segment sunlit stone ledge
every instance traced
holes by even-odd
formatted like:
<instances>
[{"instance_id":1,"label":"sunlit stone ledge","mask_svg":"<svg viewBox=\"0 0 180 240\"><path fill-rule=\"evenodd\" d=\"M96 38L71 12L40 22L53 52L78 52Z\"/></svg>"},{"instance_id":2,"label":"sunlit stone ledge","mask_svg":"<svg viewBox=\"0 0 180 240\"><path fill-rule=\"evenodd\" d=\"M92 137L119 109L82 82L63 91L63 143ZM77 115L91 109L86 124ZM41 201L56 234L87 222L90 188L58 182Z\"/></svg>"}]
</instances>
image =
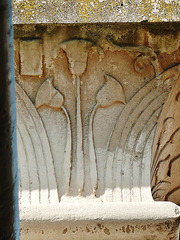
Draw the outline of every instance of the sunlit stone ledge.
<instances>
[{"instance_id":1,"label":"sunlit stone ledge","mask_svg":"<svg viewBox=\"0 0 180 240\"><path fill-rule=\"evenodd\" d=\"M179 209L175 204L168 202L148 202L140 203L107 203L65 204L50 206L40 205L32 206L28 205L20 207L21 225L21 239L30 239L37 240L41 239L45 240L52 239L75 239L99 239L114 239L127 240L134 239L139 240L150 239L148 240L155 239L160 240L165 239L169 239L170 235L174 239L178 239L178 218L180 215Z\"/></svg>"}]
</instances>

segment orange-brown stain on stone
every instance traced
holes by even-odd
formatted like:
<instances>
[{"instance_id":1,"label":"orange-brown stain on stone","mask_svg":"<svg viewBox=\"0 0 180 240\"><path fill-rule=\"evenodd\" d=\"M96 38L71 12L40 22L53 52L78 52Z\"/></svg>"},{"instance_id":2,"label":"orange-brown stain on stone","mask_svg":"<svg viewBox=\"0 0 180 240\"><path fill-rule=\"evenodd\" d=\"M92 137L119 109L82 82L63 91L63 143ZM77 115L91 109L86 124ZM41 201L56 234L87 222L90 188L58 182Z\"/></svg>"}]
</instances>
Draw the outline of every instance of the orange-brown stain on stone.
<instances>
[{"instance_id":1,"label":"orange-brown stain on stone","mask_svg":"<svg viewBox=\"0 0 180 240\"><path fill-rule=\"evenodd\" d=\"M134 226L130 226L130 228L132 231L133 234L134 232Z\"/></svg>"},{"instance_id":2,"label":"orange-brown stain on stone","mask_svg":"<svg viewBox=\"0 0 180 240\"><path fill-rule=\"evenodd\" d=\"M131 231L129 225L127 225L126 230L127 233L129 234Z\"/></svg>"},{"instance_id":3,"label":"orange-brown stain on stone","mask_svg":"<svg viewBox=\"0 0 180 240\"><path fill-rule=\"evenodd\" d=\"M68 230L67 229L66 227L63 231L63 234L66 234Z\"/></svg>"},{"instance_id":4,"label":"orange-brown stain on stone","mask_svg":"<svg viewBox=\"0 0 180 240\"><path fill-rule=\"evenodd\" d=\"M146 226L144 225L141 226L142 230L146 231L144 230L146 230Z\"/></svg>"},{"instance_id":5,"label":"orange-brown stain on stone","mask_svg":"<svg viewBox=\"0 0 180 240\"><path fill-rule=\"evenodd\" d=\"M144 45L148 47L149 45L149 41L148 32L146 32L144 38Z\"/></svg>"},{"instance_id":6,"label":"orange-brown stain on stone","mask_svg":"<svg viewBox=\"0 0 180 240\"><path fill-rule=\"evenodd\" d=\"M159 61L163 69L164 70L165 70L177 64L179 64L180 60L180 46L178 49L171 53L163 52L159 53L158 58Z\"/></svg>"},{"instance_id":7,"label":"orange-brown stain on stone","mask_svg":"<svg viewBox=\"0 0 180 240\"><path fill-rule=\"evenodd\" d=\"M104 229L104 233L108 235L110 235L110 233L109 229L105 227Z\"/></svg>"},{"instance_id":8,"label":"orange-brown stain on stone","mask_svg":"<svg viewBox=\"0 0 180 240\"><path fill-rule=\"evenodd\" d=\"M180 93L179 91L176 95L176 96L175 100L178 101L180 101Z\"/></svg>"},{"instance_id":9,"label":"orange-brown stain on stone","mask_svg":"<svg viewBox=\"0 0 180 240\"><path fill-rule=\"evenodd\" d=\"M102 229L102 225L98 223L97 225L99 229Z\"/></svg>"}]
</instances>

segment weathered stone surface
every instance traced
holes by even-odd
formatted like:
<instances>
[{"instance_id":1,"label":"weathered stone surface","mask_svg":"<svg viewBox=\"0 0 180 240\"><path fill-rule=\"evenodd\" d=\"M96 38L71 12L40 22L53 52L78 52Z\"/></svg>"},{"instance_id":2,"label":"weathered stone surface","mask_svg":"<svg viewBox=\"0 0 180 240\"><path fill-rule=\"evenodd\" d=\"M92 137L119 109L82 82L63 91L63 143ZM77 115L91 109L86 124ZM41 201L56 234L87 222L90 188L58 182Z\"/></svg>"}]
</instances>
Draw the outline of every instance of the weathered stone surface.
<instances>
[{"instance_id":1,"label":"weathered stone surface","mask_svg":"<svg viewBox=\"0 0 180 240\"><path fill-rule=\"evenodd\" d=\"M180 21L180 6L178 0L147 0L129 0L131 1L123 0L42 0L13 0L14 20L14 24L51 23L84 23L107 22L137 22L144 21L155 22L159 22Z\"/></svg>"},{"instance_id":2,"label":"weathered stone surface","mask_svg":"<svg viewBox=\"0 0 180 240\"><path fill-rule=\"evenodd\" d=\"M161 202L131 203L95 203L65 204L58 207L52 205L47 207L43 206L39 208L31 206L21 209L21 217L22 221L21 226L21 239L24 240L47 240L51 239L58 240L60 239L65 240L73 239L74 240L91 240L92 238L96 240L102 239L103 240L146 240L144 239L153 240L162 240L169 239L178 240L179 210L173 203Z\"/></svg>"},{"instance_id":3,"label":"weathered stone surface","mask_svg":"<svg viewBox=\"0 0 180 240\"><path fill-rule=\"evenodd\" d=\"M20 67L21 75L31 75L33 76L42 75L42 45L41 40L35 39L31 40L21 40L20 43L20 53L21 59L20 57L21 65Z\"/></svg>"},{"instance_id":4,"label":"weathered stone surface","mask_svg":"<svg viewBox=\"0 0 180 240\"><path fill-rule=\"evenodd\" d=\"M178 233L177 222L179 215L179 210L177 206L170 203L158 203L153 201L151 193L150 180L151 149L157 121L166 98L179 74L179 33L177 24L145 24L121 24L43 25L31 25L15 26L15 52L18 134L18 143L20 182L20 206L24 240L28 234L26 221L32 223L30 236L37 240L40 232L35 225L35 221L43 230L42 238L47 239L51 237L48 233L54 232L54 238L63 233L62 239L72 238L73 234L78 239L89 239L91 235L86 229L94 229L95 239L106 239L111 233L111 239L115 239L118 235L117 224L121 225L121 239L161 239L157 225L165 229L169 219L172 225L164 234L163 238L177 238ZM33 71L29 71L29 75L22 74L20 69L28 63L20 60L29 58L25 56L28 51L21 51L22 40L31 49L35 41L41 42L42 60L42 73L36 76ZM138 230L146 220L146 232L141 231L129 236L130 218ZM104 219L104 227L95 232L97 219ZM56 224L46 228L47 219ZM31 58L31 66L38 60ZM66 227L66 220L71 229ZM46 215L39 214L47 211Z\"/></svg>"}]
</instances>

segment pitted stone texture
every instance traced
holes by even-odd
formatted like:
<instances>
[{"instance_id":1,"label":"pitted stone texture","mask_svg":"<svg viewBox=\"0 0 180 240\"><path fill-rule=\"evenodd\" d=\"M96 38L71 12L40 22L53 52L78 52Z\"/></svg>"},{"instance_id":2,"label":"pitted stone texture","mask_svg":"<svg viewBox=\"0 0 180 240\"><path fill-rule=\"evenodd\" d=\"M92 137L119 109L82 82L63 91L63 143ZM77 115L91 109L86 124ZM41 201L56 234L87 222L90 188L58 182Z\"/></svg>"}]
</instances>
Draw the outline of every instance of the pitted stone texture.
<instances>
[{"instance_id":1,"label":"pitted stone texture","mask_svg":"<svg viewBox=\"0 0 180 240\"><path fill-rule=\"evenodd\" d=\"M180 21L180 6L178 0L170 1L172 0L129 0L131 1L123 0L42 0L13 0L13 16L14 24L51 23L83 23L106 22L137 22L144 21L155 22L159 22Z\"/></svg>"},{"instance_id":2,"label":"pitted stone texture","mask_svg":"<svg viewBox=\"0 0 180 240\"><path fill-rule=\"evenodd\" d=\"M81 204L63 204L60 206L39 206L39 208L31 206L22 207L20 211L21 221L21 240L47 240L51 239L58 240L60 239L65 240L88 240L92 239L99 240L146 240L178 240L179 211L177 205L167 202L153 202L149 203L117 203Z\"/></svg>"}]
</instances>

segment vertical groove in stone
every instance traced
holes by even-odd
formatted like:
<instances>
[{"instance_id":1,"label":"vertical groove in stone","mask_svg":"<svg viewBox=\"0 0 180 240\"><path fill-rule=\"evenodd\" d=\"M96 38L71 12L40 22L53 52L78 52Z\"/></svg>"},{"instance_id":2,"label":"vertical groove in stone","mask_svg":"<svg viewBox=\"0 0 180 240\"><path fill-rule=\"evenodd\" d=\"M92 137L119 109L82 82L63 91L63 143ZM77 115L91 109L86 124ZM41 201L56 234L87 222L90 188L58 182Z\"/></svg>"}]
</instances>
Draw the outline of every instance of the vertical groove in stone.
<instances>
[{"instance_id":1,"label":"vertical groove in stone","mask_svg":"<svg viewBox=\"0 0 180 240\"><path fill-rule=\"evenodd\" d=\"M82 127L81 110L81 104L80 87L80 80L79 76L76 76L77 96L77 107L76 111L77 123L77 145L76 150L77 166L77 170L78 188L80 194L83 190L84 184L84 165L83 154L82 137Z\"/></svg>"}]
</instances>

